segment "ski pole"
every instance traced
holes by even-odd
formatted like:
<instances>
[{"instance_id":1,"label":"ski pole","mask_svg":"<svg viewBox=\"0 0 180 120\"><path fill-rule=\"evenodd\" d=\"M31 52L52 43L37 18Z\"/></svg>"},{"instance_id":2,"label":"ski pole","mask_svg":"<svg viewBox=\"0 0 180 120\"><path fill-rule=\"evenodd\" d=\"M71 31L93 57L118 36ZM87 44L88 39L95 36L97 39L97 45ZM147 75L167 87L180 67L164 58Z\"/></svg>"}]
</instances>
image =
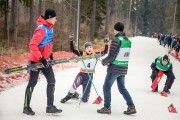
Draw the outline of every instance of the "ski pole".
<instances>
[{"instance_id":1,"label":"ski pole","mask_svg":"<svg viewBox=\"0 0 180 120\"><path fill-rule=\"evenodd\" d=\"M91 81L95 90L97 94L98 95L97 91L94 84L93 84L91 75L88 73L89 79L84 91L82 95L79 103L78 108L80 108L80 105L82 101L82 97L83 98L88 86L90 81ZM98 61L97 59L96 62L92 71L93 72L94 71ZM84 61L82 61L84 66L85 66L86 71L88 71L86 66L85 65Z\"/></svg>"},{"instance_id":2,"label":"ski pole","mask_svg":"<svg viewBox=\"0 0 180 120\"><path fill-rule=\"evenodd\" d=\"M82 61L84 66L89 77L89 79L84 92L81 98L81 101L79 102L81 102L84 95L86 91L88 85L90 81L92 82L93 86L98 97L99 97L99 95L95 86L92 80L91 81L92 77L87 71L88 71L86 66L83 60ZM98 59L96 59L96 62L94 67L92 71L94 71L97 63L98 61ZM79 50L78 51L80 54ZM80 103L79 106L80 108Z\"/></svg>"},{"instance_id":3,"label":"ski pole","mask_svg":"<svg viewBox=\"0 0 180 120\"><path fill-rule=\"evenodd\" d=\"M97 95L98 97L99 95L95 86L92 79L92 74L91 76L88 72L89 79L90 78L94 88ZM97 64L97 60L98 61L97 59L94 67L93 70L94 71ZM87 66L86 68L85 64L83 60L84 67L85 66L87 72Z\"/></svg>"},{"instance_id":4,"label":"ski pole","mask_svg":"<svg viewBox=\"0 0 180 120\"><path fill-rule=\"evenodd\" d=\"M87 71L88 71L86 66L83 60L82 61L85 68L87 73L88 73L89 79L84 91L80 100L78 108L79 106L80 108L80 104L82 101L82 99L85 93L89 83L91 81L96 92L98 96L99 96L94 84L93 83L91 79L92 79L92 77ZM69 36L69 39L74 39L74 35L72 32ZM92 71L94 71L97 63L98 59L96 59L96 62ZM79 51L79 49L77 49L78 52L80 56L82 56Z\"/></svg>"}]
</instances>

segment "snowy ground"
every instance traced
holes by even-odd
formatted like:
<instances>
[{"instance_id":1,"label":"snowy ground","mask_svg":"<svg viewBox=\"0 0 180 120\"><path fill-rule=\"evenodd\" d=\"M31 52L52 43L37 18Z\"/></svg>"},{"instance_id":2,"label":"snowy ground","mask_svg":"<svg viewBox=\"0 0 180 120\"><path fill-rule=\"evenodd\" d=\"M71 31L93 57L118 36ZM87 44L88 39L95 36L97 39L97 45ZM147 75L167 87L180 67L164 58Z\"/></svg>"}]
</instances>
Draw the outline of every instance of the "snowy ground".
<instances>
[{"instance_id":1,"label":"snowy ground","mask_svg":"<svg viewBox=\"0 0 180 120\"><path fill-rule=\"evenodd\" d=\"M99 114L95 111L103 106L103 104L99 105L93 104L92 103L97 97L93 87L92 87L91 91L91 95L88 103L81 103L80 108L78 108L79 100L73 100L69 101L65 104L60 103L60 99L64 97L67 93L75 77L79 70L79 68L75 68L69 69L64 71L56 72L56 80L55 101L55 105L59 108L63 109L63 112L58 116L47 116L45 112L46 108L46 80L43 78L38 82L36 86L32 97L31 106L35 112L35 116L28 116L22 113L23 108L24 94L27 83L19 85L15 87L0 93L0 120L36 120L44 120L48 119L55 120L73 120L71 119L78 120L107 120L111 119L116 120L122 119L120 120L180 120L180 79L180 74L178 74L180 70L180 63L174 59L175 58L170 57L172 62L174 66L174 72L176 77L175 81L171 90L171 94L168 95L168 97L162 97L160 94L161 90L163 89L166 77L164 76L160 83L159 89L159 93L152 93L150 88L151 82L150 76L151 72L150 66L153 60L158 56L162 56L167 53L168 49L158 45L156 39L149 38L143 37L136 37L131 39L133 43L131 56L130 61L128 74L126 77L126 86L130 93L135 104L137 110L137 114L129 116L123 114L123 111L127 109L126 103L123 98L119 93L117 88L117 84L115 82L112 88L112 114L110 115ZM102 88L106 73L106 67L103 67L99 62L96 68L96 72L94 75L94 83L98 91L103 99L103 93ZM169 113L168 107L172 102L178 113ZM78 92L81 92L81 86L78 90Z\"/></svg>"}]
</instances>

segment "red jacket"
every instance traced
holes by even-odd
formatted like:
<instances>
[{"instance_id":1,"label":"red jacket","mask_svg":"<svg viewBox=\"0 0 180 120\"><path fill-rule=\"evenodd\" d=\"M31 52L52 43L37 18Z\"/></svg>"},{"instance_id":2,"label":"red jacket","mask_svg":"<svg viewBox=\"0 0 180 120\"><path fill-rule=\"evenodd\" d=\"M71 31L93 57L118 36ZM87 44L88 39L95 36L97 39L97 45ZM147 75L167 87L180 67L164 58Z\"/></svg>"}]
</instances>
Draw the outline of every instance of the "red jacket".
<instances>
[{"instance_id":1,"label":"red jacket","mask_svg":"<svg viewBox=\"0 0 180 120\"><path fill-rule=\"evenodd\" d=\"M42 28L37 28L34 32L34 34L29 44L30 51L30 55L29 59L30 61L39 62L39 60L43 57L47 59L48 58L49 58L52 52L52 48L53 46L52 42L46 46L39 48L38 47L38 46L44 38L46 33L46 31ZM40 16L37 21L37 26L42 25L42 24L48 27L49 28L53 28L54 26L46 21L45 21L43 16Z\"/></svg>"}]
</instances>

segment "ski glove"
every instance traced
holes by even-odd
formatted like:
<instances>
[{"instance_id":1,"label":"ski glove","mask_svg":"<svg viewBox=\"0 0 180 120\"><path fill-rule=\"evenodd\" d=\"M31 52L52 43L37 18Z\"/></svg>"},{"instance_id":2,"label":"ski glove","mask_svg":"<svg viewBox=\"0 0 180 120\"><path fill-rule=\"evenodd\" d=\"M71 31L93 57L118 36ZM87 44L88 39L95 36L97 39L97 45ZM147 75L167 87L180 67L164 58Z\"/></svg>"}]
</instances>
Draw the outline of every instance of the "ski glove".
<instances>
[{"instance_id":1,"label":"ski glove","mask_svg":"<svg viewBox=\"0 0 180 120\"><path fill-rule=\"evenodd\" d=\"M53 60L53 54L51 52L50 59L51 60Z\"/></svg>"},{"instance_id":2,"label":"ski glove","mask_svg":"<svg viewBox=\"0 0 180 120\"><path fill-rule=\"evenodd\" d=\"M154 70L155 76L158 76L159 71L158 70Z\"/></svg>"},{"instance_id":3,"label":"ski glove","mask_svg":"<svg viewBox=\"0 0 180 120\"><path fill-rule=\"evenodd\" d=\"M104 39L104 43L107 44L108 44L109 40L109 35L107 34Z\"/></svg>"},{"instance_id":4,"label":"ski glove","mask_svg":"<svg viewBox=\"0 0 180 120\"><path fill-rule=\"evenodd\" d=\"M152 63L151 66L150 66L153 71L156 70L156 66L155 68L156 64L154 63Z\"/></svg>"},{"instance_id":5,"label":"ski glove","mask_svg":"<svg viewBox=\"0 0 180 120\"><path fill-rule=\"evenodd\" d=\"M44 68L49 68L51 65L43 56L40 60L41 63L43 64Z\"/></svg>"},{"instance_id":6,"label":"ski glove","mask_svg":"<svg viewBox=\"0 0 180 120\"><path fill-rule=\"evenodd\" d=\"M101 62L103 66L105 66L109 64L110 63L108 63L103 60Z\"/></svg>"},{"instance_id":7,"label":"ski glove","mask_svg":"<svg viewBox=\"0 0 180 120\"><path fill-rule=\"evenodd\" d=\"M101 57L102 56L99 52L99 54L94 54L95 58L97 59Z\"/></svg>"},{"instance_id":8,"label":"ski glove","mask_svg":"<svg viewBox=\"0 0 180 120\"><path fill-rule=\"evenodd\" d=\"M69 35L69 39L70 41L74 41L74 33L70 33Z\"/></svg>"}]
</instances>

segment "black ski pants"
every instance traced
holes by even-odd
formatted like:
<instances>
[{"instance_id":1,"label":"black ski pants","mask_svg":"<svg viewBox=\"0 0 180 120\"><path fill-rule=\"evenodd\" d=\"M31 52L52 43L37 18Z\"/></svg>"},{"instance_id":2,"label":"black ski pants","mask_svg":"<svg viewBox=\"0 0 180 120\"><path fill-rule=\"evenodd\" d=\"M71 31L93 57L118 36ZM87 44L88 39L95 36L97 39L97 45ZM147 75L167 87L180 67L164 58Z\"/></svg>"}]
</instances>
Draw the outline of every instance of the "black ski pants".
<instances>
[{"instance_id":1,"label":"black ski pants","mask_svg":"<svg viewBox=\"0 0 180 120\"><path fill-rule=\"evenodd\" d=\"M31 70L30 73L30 78L28 84L26 88L25 95L24 105L25 107L29 107L30 105L31 98L33 91L33 90L37 83L39 75L40 69L46 78L47 82L47 106L50 107L48 106L53 106L54 98L55 82L54 72L53 71L52 66L48 68L43 68L33 71L35 70Z\"/></svg>"},{"instance_id":2,"label":"black ski pants","mask_svg":"<svg viewBox=\"0 0 180 120\"><path fill-rule=\"evenodd\" d=\"M93 80L93 74L91 73L90 72L88 76L88 73L85 73L79 72L74 81L72 85L72 86L76 91L77 89L81 84L83 89L82 92L83 93L84 93L82 100L83 102L87 102L89 99L90 94L91 90L91 83L92 85L91 81ZM89 76L90 74L91 78L90 80Z\"/></svg>"},{"instance_id":3,"label":"black ski pants","mask_svg":"<svg viewBox=\"0 0 180 120\"><path fill-rule=\"evenodd\" d=\"M173 72L171 71L165 71L164 73L167 77L165 84L165 85L164 89L167 90L171 89L173 83L175 79L175 76ZM159 71L155 70L153 70L151 76L150 76L152 80L152 82L153 82L158 74ZM158 90L158 86L157 86L155 90Z\"/></svg>"}]
</instances>

